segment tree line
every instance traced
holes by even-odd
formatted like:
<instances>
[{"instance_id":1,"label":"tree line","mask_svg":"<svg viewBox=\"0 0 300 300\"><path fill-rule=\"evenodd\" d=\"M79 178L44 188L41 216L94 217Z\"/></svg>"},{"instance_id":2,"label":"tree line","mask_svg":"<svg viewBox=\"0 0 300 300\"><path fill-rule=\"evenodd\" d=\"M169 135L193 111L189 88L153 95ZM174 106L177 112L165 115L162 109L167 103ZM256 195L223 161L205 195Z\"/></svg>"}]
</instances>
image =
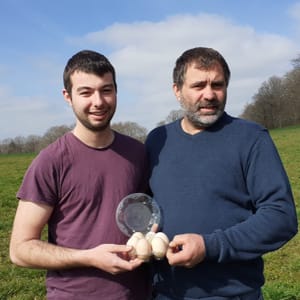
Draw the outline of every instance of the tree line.
<instances>
[{"instance_id":1,"label":"tree line","mask_svg":"<svg viewBox=\"0 0 300 300\"><path fill-rule=\"evenodd\" d=\"M12 139L9 138L4 140L0 143L0 154L19 153L37 153L48 145L53 142L64 134L70 131L74 128L74 125L66 126L68 125L63 125L59 126L54 126L47 130L43 136L34 135L30 135L26 137L20 136L16 137ZM119 132L133 137L140 141L144 142L147 134L147 129L141 126L134 122L121 122L112 124L113 129Z\"/></svg>"},{"instance_id":2,"label":"tree line","mask_svg":"<svg viewBox=\"0 0 300 300\"><path fill-rule=\"evenodd\" d=\"M270 77L267 81L262 84L258 91L253 97L252 102L246 105L243 112L240 117L257 122L269 129L280 128L292 125L300 124L300 56L292 61L293 69L285 74L283 77L274 76Z\"/></svg>"},{"instance_id":3,"label":"tree line","mask_svg":"<svg viewBox=\"0 0 300 300\"><path fill-rule=\"evenodd\" d=\"M282 77L274 76L270 77L267 81L262 83L256 94L252 97L252 101L246 105L242 113L239 117L259 123L269 129L279 128L293 125L300 124L300 54L296 59L292 60L292 69ZM32 135L25 137L20 136L13 138L6 139L0 142L0 154L17 153L37 153L65 133L71 130L74 126L61 125L52 127L42 136ZM112 124L112 128L117 131L130 136L144 142L147 134L147 129L134 122L121 122ZM168 123L182 117L182 110L172 110L164 121L159 122L157 125Z\"/></svg>"}]
</instances>

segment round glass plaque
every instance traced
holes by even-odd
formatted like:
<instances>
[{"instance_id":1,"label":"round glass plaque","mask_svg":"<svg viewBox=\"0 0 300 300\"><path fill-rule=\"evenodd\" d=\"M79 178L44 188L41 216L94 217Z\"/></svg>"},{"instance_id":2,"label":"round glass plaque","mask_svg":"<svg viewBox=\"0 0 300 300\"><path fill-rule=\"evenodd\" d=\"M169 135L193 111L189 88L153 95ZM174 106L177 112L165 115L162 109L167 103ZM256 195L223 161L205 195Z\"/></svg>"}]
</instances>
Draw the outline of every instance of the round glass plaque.
<instances>
[{"instance_id":1,"label":"round glass plaque","mask_svg":"<svg viewBox=\"0 0 300 300\"><path fill-rule=\"evenodd\" d=\"M160 209L158 205L154 199L148 195L143 193L134 193L129 195L122 199L117 208L116 213L116 221L119 228L125 235L130 236L135 232L141 232L144 234L150 231L153 225L155 224L159 225L161 221L161 213Z\"/></svg>"}]
</instances>

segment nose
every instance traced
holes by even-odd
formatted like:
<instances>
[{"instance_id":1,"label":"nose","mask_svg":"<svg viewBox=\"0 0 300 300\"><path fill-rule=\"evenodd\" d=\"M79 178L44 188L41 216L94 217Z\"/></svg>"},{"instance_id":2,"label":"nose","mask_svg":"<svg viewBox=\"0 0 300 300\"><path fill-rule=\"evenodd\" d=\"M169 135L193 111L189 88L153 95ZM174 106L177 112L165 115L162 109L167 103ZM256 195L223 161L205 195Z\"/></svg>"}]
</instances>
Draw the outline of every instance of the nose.
<instances>
[{"instance_id":1,"label":"nose","mask_svg":"<svg viewBox=\"0 0 300 300\"><path fill-rule=\"evenodd\" d=\"M211 85L208 84L208 86L207 84L203 91L203 98L206 100L213 100L215 98L215 94L213 89Z\"/></svg>"},{"instance_id":2,"label":"nose","mask_svg":"<svg viewBox=\"0 0 300 300\"><path fill-rule=\"evenodd\" d=\"M93 98L93 104L95 107L99 107L104 103L104 99L103 95L101 95L100 91L95 91Z\"/></svg>"}]
</instances>

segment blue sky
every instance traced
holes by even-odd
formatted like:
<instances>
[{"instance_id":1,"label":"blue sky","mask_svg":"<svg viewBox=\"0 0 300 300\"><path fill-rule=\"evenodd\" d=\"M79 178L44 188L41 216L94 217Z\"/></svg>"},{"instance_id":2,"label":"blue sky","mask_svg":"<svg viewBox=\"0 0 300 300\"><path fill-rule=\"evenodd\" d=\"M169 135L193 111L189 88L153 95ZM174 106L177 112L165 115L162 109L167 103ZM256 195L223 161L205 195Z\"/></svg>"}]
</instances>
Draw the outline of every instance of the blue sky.
<instances>
[{"instance_id":1,"label":"blue sky","mask_svg":"<svg viewBox=\"0 0 300 300\"><path fill-rule=\"evenodd\" d=\"M118 91L118 107L113 122L133 121L150 130L167 117L170 111L179 108L171 88L172 84L171 75L175 60L184 50L197 46L208 46L219 50L229 63L232 73L226 111L233 115L239 115L264 81L268 80L271 76L282 76L292 68L290 61L300 55L300 0L296 1L253 0L249 1L227 0L112 0L108 1L90 0L83 1L65 0L0 0L0 35L1 39L0 54L0 140L19 136L42 135L52 126L67 125L74 123L73 113L62 97L62 74L66 61L76 52L83 49L92 49L105 54L113 63L117 71Z\"/></svg>"}]
</instances>

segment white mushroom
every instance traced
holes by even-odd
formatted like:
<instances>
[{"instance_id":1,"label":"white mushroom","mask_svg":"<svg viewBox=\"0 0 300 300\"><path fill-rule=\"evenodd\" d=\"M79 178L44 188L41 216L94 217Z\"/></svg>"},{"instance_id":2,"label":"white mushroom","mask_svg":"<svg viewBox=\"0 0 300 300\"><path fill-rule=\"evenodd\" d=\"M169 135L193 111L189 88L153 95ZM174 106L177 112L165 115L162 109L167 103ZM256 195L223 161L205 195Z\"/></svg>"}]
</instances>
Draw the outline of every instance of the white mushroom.
<instances>
[{"instance_id":1,"label":"white mushroom","mask_svg":"<svg viewBox=\"0 0 300 300\"><path fill-rule=\"evenodd\" d=\"M142 238L138 240L136 246L136 253L137 257L145 261L149 261L150 257L151 257L152 251L150 243L145 239L147 238Z\"/></svg>"},{"instance_id":2,"label":"white mushroom","mask_svg":"<svg viewBox=\"0 0 300 300\"><path fill-rule=\"evenodd\" d=\"M129 253L130 258L133 259L136 257L136 247L137 243L140 238L137 236L131 236L128 240L126 244L127 245L132 247L131 251Z\"/></svg>"},{"instance_id":3,"label":"white mushroom","mask_svg":"<svg viewBox=\"0 0 300 300\"><path fill-rule=\"evenodd\" d=\"M152 253L156 259L160 260L161 259L165 257L168 248L168 244L160 237L155 235L153 239L152 240L151 244L152 248Z\"/></svg>"},{"instance_id":4,"label":"white mushroom","mask_svg":"<svg viewBox=\"0 0 300 300\"><path fill-rule=\"evenodd\" d=\"M148 232L145 236L145 237L148 241L150 244L152 240L156 233L152 231Z\"/></svg>"},{"instance_id":5,"label":"white mushroom","mask_svg":"<svg viewBox=\"0 0 300 300\"><path fill-rule=\"evenodd\" d=\"M144 236L142 232L134 232L131 237L136 237L140 239L145 237Z\"/></svg>"},{"instance_id":6,"label":"white mushroom","mask_svg":"<svg viewBox=\"0 0 300 300\"><path fill-rule=\"evenodd\" d=\"M155 235L155 237L159 237L163 240L164 240L167 245L169 244L169 239L165 233L161 232L157 232Z\"/></svg>"}]
</instances>

